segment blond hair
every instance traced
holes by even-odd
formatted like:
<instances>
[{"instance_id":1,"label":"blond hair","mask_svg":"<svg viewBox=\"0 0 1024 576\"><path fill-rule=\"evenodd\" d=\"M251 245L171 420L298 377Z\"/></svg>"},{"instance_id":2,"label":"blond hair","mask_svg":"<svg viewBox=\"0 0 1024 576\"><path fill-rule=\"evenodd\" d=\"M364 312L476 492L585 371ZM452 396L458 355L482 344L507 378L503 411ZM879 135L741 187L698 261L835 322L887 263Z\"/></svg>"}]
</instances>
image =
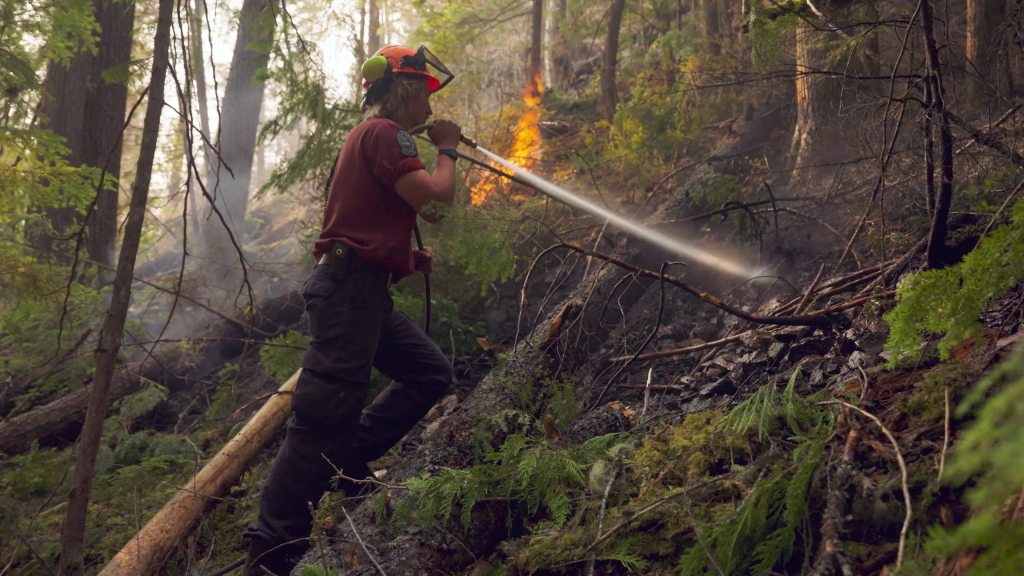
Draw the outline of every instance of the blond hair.
<instances>
[{"instance_id":1,"label":"blond hair","mask_svg":"<svg viewBox=\"0 0 1024 576\"><path fill-rule=\"evenodd\" d=\"M425 77L418 75L396 75L391 81L384 94L368 107L364 113L363 120L374 118L383 118L393 120L400 114L410 99L419 96L430 93Z\"/></svg>"}]
</instances>

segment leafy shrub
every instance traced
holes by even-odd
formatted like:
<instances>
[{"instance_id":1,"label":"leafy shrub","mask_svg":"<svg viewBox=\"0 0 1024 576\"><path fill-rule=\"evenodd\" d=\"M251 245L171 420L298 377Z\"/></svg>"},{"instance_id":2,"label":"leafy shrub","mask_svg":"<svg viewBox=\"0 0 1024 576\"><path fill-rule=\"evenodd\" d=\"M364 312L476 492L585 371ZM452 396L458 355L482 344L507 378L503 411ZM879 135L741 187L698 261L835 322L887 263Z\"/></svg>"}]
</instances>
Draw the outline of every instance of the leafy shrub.
<instances>
[{"instance_id":1,"label":"leafy shrub","mask_svg":"<svg viewBox=\"0 0 1024 576\"><path fill-rule=\"evenodd\" d=\"M982 313L993 305L997 299L1018 283L1024 275L1024 201L1018 201L1013 208L1010 224L998 227L958 264L944 269L923 271L908 278L898 292L900 303L884 317L891 329L887 347L892 353L891 367L905 356L917 354L926 332L944 336L938 344L941 358L947 360L953 346L959 342L980 332L982 328L979 322Z\"/></svg>"},{"instance_id":2,"label":"leafy shrub","mask_svg":"<svg viewBox=\"0 0 1024 576\"><path fill-rule=\"evenodd\" d=\"M954 529L935 527L930 530L927 551L936 556L952 556L967 550L978 551L969 573L979 575L997 575L1019 573L1024 569L1024 549L1019 545L1024 537L1024 524L1008 521L1018 508L1018 499L1024 480L1024 431L1019 424L1024 418L1024 347L1019 347L1011 357L999 365L972 390L957 409L956 416L961 419L975 413L976 419L967 428L961 440L952 451L945 479L956 487L974 482L966 493L966 500L973 512L973 517Z\"/></svg>"},{"instance_id":3,"label":"leafy shrub","mask_svg":"<svg viewBox=\"0 0 1024 576\"><path fill-rule=\"evenodd\" d=\"M2 478L2 483L12 497L19 498L46 496L52 491L63 473L62 461L65 455L55 450L40 450L38 442L34 440L29 451L11 458L8 462L13 465L13 469L5 473Z\"/></svg>"},{"instance_id":4,"label":"leafy shrub","mask_svg":"<svg viewBox=\"0 0 1024 576\"><path fill-rule=\"evenodd\" d=\"M305 351L309 344L309 338L298 331L291 330L285 334L268 340L267 342L299 347L293 348L274 346L262 346L259 351L261 362L266 373L279 382L282 383L293 375L301 366Z\"/></svg>"},{"instance_id":5,"label":"leafy shrub","mask_svg":"<svg viewBox=\"0 0 1024 576\"><path fill-rule=\"evenodd\" d=\"M395 517L403 523L415 518L430 524L446 521L457 508L461 509L460 520L468 528L474 504L486 497L510 498L521 502L528 515L538 514L542 506L557 525L563 524L571 512L573 505L568 493L573 489L581 490L587 487L587 470L594 462L610 457L609 449L624 440L623 434L609 434L593 438L580 445L557 449L544 441L533 440L521 434L511 435L498 451L487 456L488 463L461 470L445 468L439 474L411 479L405 483L410 492L397 503Z\"/></svg>"}]
</instances>

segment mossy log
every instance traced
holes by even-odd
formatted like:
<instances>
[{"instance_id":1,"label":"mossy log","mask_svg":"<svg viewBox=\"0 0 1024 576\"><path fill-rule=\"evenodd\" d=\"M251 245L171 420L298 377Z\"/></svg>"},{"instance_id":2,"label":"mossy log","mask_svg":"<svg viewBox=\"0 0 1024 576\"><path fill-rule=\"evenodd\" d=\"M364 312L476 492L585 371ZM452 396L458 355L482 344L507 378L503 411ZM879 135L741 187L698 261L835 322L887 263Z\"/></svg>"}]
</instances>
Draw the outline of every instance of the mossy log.
<instances>
[{"instance_id":1,"label":"mossy log","mask_svg":"<svg viewBox=\"0 0 1024 576\"><path fill-rule=\"evenodd\" d=\"M238 323L223 321L214 325L196 337L200 341L207 341L196 353L185 354L175 343L158 346L152 357L116 370L111 385L111 402L138 391L142 380L157 382L173 392L186 389L222 368L224 364L240 355L245 348L246 330ZM68 440L74 440L85 418L91 386L87 386L24 414L0 423L0 452L11 454L27 450L33 440L57 435ZM265 333L275 333L300 321L304 308L301 297L297 292L290 292L262 303L253 322L255 328ZM253 340L262 340L264 336L252 335Z\"/></svg>"},{"instance_id":2,"label":"mossy log","mask_svg":"<svg viewBox=\"0 0 1024 576\"><path fill-rule=\"evenodd\" d=\"M236 435L204 466L202 470L147 523L100 572L101 576L135 576L157 573L169 556L184 539L203 512L214 505L238 480L252 458L269 441L275 437L291 413L292 394L297 384L300 371L283 384L279 389Z\"/></svg>"}]
</instances>

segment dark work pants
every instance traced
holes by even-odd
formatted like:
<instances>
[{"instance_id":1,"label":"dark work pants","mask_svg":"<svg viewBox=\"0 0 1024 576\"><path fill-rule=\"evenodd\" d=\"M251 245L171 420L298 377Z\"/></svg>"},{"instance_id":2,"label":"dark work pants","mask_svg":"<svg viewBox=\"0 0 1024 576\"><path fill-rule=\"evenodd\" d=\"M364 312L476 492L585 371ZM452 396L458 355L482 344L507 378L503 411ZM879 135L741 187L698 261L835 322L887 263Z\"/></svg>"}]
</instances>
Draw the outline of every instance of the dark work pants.
<instances>
[{"instance_id":1,"label":"dark work pants","mask_svg":"<svg viewBox=\"0 0 1024 576\"><path fill-rule=\"evenodd\" d=\"M344 471L363 467L365 463L381 457L424 416L452 381L452 367L437 345L406 315L394 308L388 289L388 273L380 265L354 258L345 272L332 278L331 265L318 265L302 288L312 338L292 402L294 414L287 427L286 438L272 466L261 495L258 521L247 528L245 538L260 538L273 546L309 536L312 522L308 503L317 504L335 474L329 462ZM370 405L363 409L373 366L393 381Z\"/></svg>"}]
</instances>

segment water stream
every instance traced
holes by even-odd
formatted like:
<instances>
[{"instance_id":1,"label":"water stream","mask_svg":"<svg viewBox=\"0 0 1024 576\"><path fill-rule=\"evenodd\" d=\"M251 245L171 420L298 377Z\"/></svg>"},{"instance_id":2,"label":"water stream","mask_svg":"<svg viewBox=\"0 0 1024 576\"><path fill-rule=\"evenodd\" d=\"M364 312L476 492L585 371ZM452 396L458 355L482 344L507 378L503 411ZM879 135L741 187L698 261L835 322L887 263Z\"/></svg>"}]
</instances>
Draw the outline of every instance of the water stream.
<instances>
[{"instance_id":1,"label":"water stream","mask_svg":"<svg viewBox=\"0 0 1024 576\"><path fill-rule=\"evenodd\" d=\"M688 263L707 266L726 273L747 279L758 275L754 269L719 255L714 254L645 226L601 207L569 191L527 171L479 146L477 149L499 164L513 172L516 176L555 200L581 210L605 220L619 229L652 243L680 257Z\"/></svg>"}]
</instances>

